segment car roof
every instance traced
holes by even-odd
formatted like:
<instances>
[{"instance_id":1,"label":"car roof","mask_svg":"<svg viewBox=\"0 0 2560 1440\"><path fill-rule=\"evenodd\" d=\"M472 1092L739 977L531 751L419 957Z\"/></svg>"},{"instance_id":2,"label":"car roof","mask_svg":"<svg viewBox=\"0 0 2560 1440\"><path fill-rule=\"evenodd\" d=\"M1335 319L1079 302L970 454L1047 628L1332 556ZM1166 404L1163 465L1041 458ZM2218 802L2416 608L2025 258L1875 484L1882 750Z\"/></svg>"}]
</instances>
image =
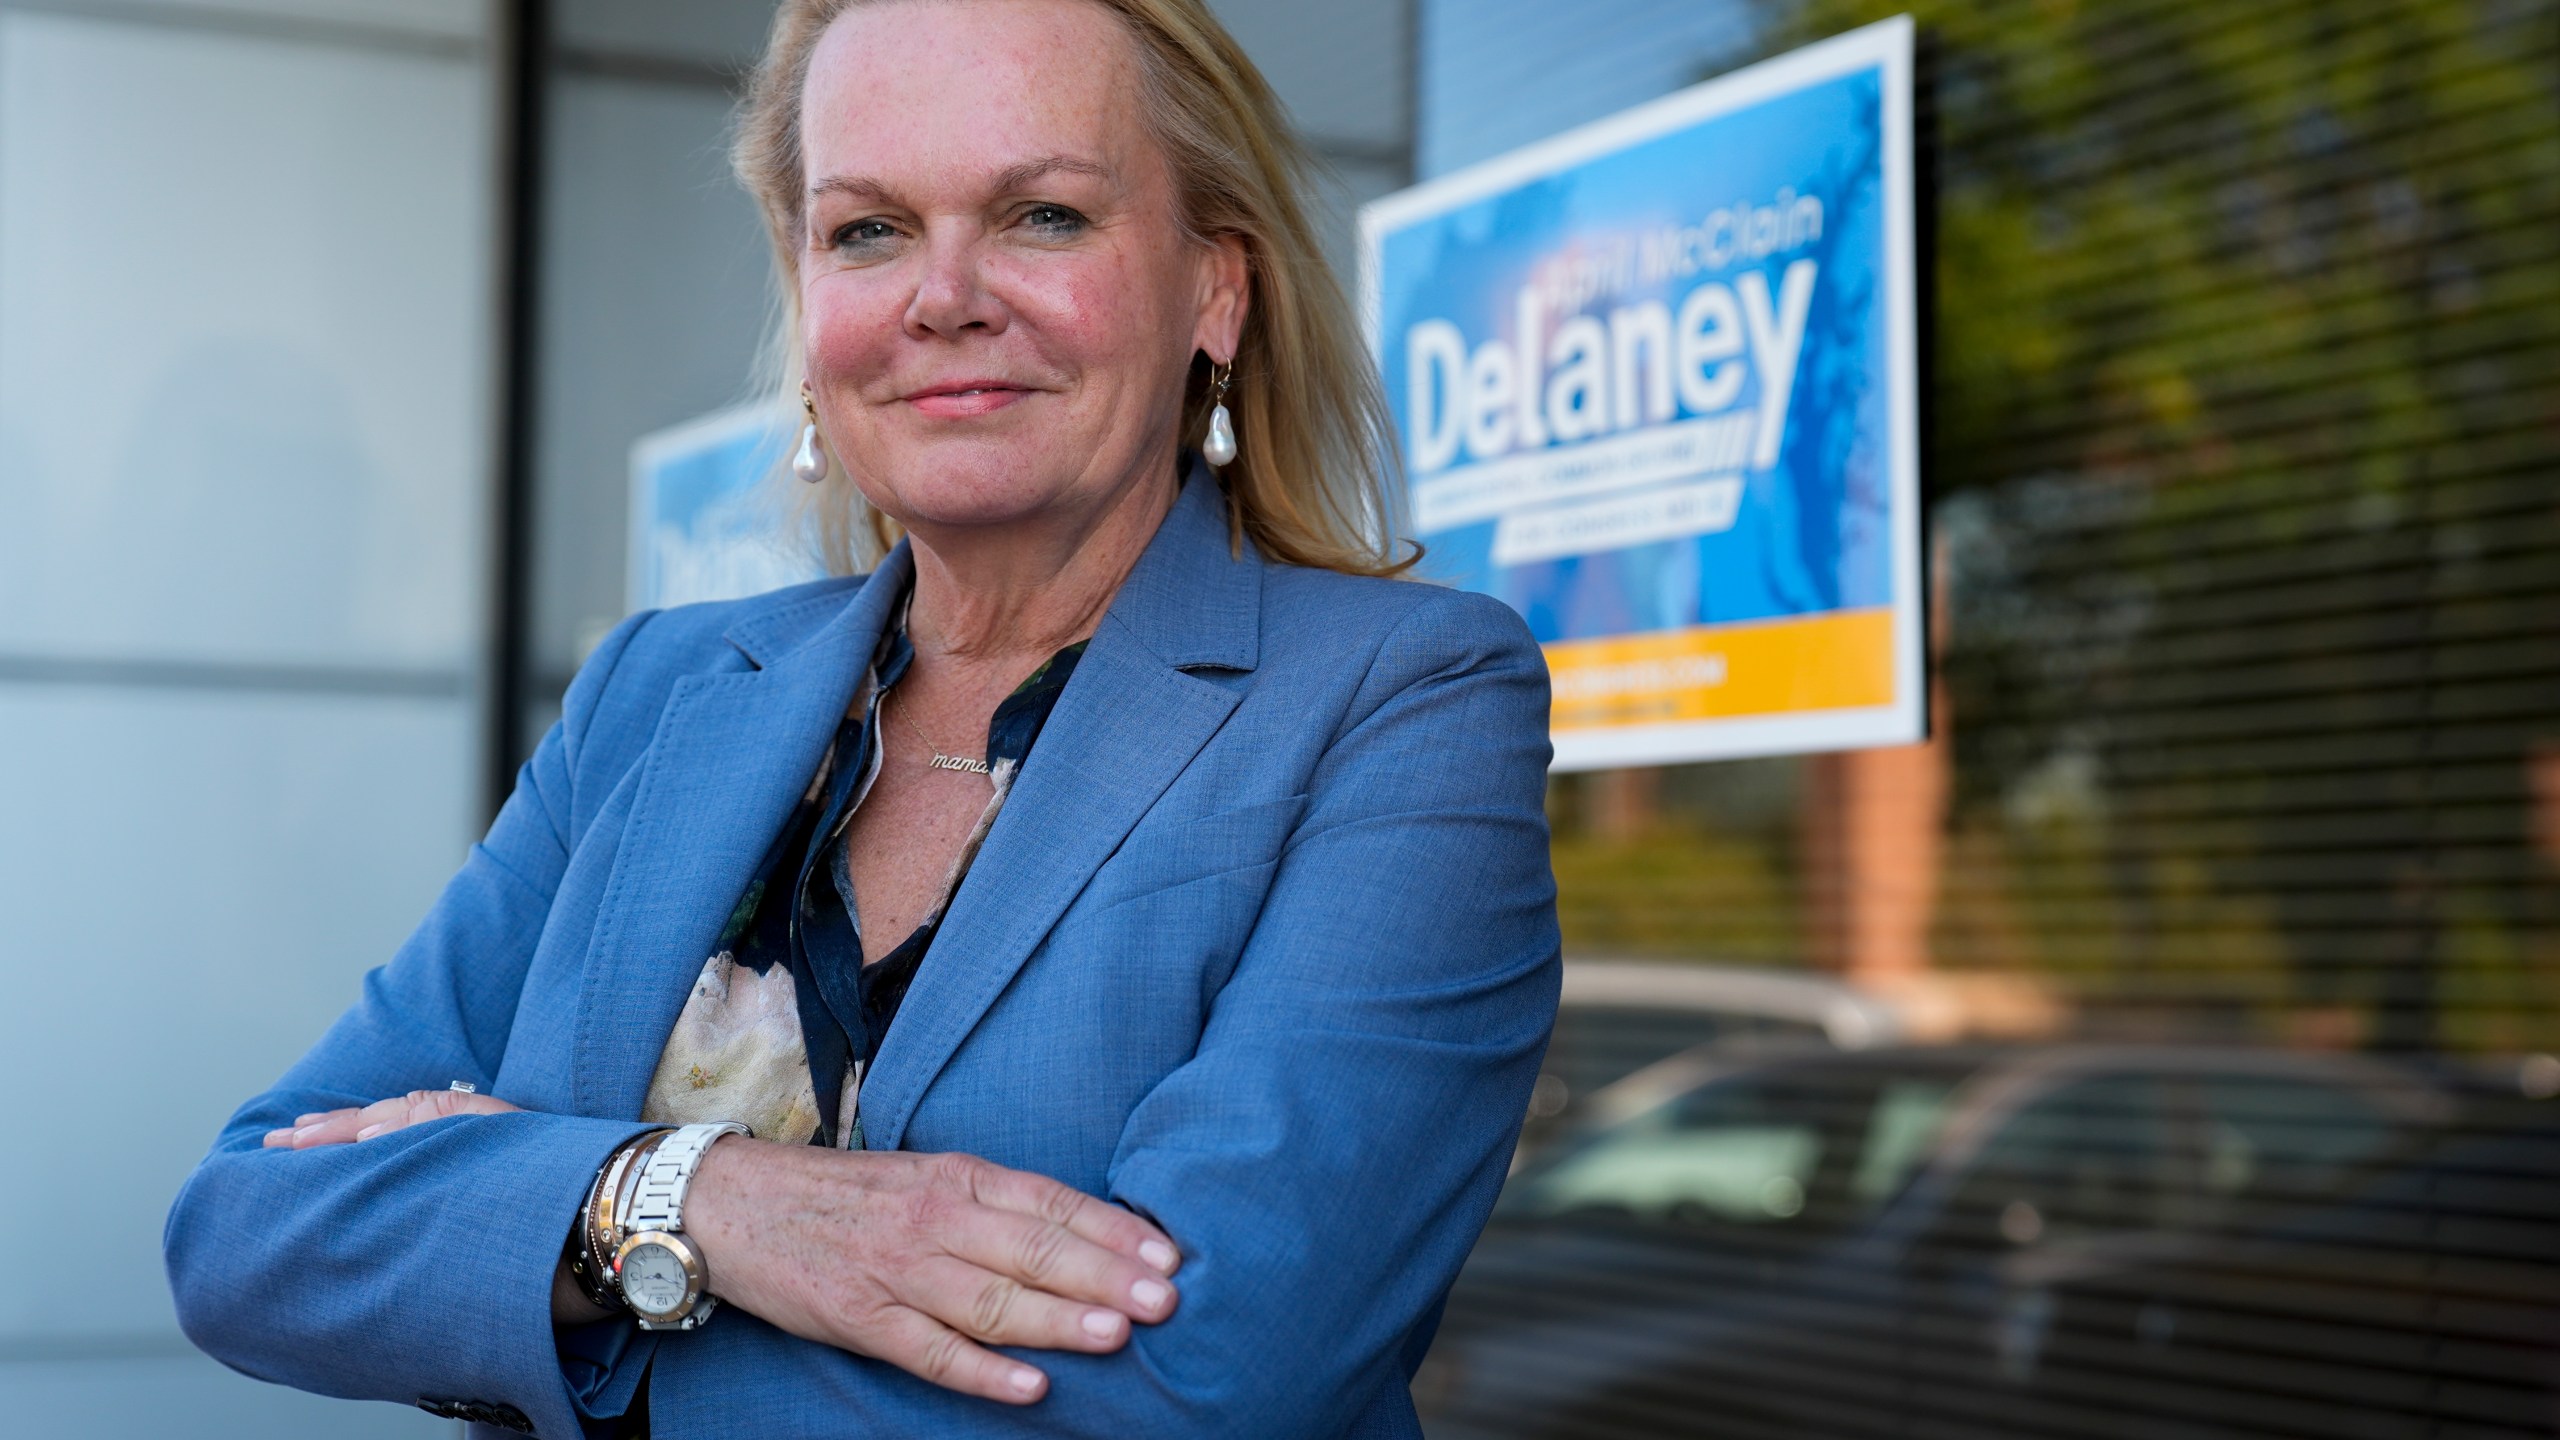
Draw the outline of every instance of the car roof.
<instances>
[{"instance_id":1,"label":"car roof","mask_svg":"<svg viewBox=\"0 0 2560 1440\"><path fill-rule=\"evenodd\" d=\"M1899 1008L1885 998L1864 992L1833 976L1761 968L1681 962L1568 958L1564 966L1561 1003L1567 1009L1621 1008L1729 1015L1794 1022L1821 1030L1835 1044L1846 1050L1901 1041L1908 1032Z\"/></svg>"},{"instance_id":2,"label":"car roof","mask_svg":"<svg viewBox=\"0 0 2560 1440\"><path fill-rule=\"evenodd\" d=\"M1858 1083L1881 1075L1964 1083L1969 1091L2030 1093L2074 1077L2115 1073L2159 1076L2259 1074L2353 1087L2388 1099L2391 1107L2418 1118L2441 1112L2448 1098L2422 1076L2373 1057L2239 1045L2089 1042L1912 1044L1848 1051L1800 1040L1750 1037L1696 1046L1631 1074L1591 1096L1596 1112L1618 1116L1644 1109L1704 1085L1750 1076L1816 1083Z\"/></svg>"}]
</instances>

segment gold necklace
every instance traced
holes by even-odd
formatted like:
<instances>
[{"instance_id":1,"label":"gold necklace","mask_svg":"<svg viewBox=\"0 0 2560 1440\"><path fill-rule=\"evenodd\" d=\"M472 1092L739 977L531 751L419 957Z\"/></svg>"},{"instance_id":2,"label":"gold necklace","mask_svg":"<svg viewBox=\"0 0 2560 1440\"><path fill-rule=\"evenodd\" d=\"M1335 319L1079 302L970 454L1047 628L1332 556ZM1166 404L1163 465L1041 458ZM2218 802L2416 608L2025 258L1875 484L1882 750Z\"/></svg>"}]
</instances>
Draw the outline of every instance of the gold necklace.
<instances>
[{"instance_id":1,"label":"gold necklace","mask_svg":"<svg viewBox=\"0 0 2560 1440\"><path fill-rule=\"evenodd\" d=\"M929 768L981 775L991 775L991 767L985 759L960 756L947 753L919 730L908 718L900 715L900 722L931 754L931 759L926 763ZM890 693L883 693L880 707L886 711Z\"/></svg>"}]
</instances>

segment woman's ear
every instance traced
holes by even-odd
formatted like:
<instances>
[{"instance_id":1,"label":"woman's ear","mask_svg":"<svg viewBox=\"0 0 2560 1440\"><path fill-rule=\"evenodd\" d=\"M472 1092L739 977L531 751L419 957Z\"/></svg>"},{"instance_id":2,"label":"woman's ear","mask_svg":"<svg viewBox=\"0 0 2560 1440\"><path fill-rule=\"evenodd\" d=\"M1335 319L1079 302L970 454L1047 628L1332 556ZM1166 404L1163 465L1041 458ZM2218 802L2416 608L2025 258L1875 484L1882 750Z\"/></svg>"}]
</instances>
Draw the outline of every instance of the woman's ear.
<instances>
[{"instance_id":1,"label":"woman's ear","mask_svg":"<svg viewBox=\"0 0 2560 1440\"><path fill-rule=\"evenodd\" d=\"M1250 273L1249 252L1244 237L1230 233L1216 237L1204 246L1199 264L1200 300L1192 347L1222 364L1230 363L1240 347L1242 328L1250 301Z\"/></svg>"}]
</instances>

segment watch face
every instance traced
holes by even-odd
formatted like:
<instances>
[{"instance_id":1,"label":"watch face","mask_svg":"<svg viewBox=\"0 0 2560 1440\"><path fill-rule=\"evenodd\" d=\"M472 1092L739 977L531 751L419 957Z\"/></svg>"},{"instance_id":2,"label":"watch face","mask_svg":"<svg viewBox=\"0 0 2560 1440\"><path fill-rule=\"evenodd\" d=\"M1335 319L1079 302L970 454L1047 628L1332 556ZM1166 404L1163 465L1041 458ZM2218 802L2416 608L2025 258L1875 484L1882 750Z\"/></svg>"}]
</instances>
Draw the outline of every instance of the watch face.
<instances>
[{"instance_id":1,"label":"watch face","mask_svg":"<svg viewBox=\"0 0 2560 1440\"><path fill-rule=\"evenodd\" d=\"M684 1265L673 1249L665 1244L651 1242L633 1245L622 1256L620 1271L621 1292L633 1308L649 1316L671 1315L684 1307L690 1285Z\"/></svg>"}]
</instances>

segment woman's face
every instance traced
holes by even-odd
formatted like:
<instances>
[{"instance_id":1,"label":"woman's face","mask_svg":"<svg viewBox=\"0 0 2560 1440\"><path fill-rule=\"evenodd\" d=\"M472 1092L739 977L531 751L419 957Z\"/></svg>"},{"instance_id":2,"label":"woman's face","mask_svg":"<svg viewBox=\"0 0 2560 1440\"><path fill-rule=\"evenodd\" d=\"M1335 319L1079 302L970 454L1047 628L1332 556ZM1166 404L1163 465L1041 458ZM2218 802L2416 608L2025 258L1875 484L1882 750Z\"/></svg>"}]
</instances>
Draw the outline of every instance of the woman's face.
<instances>
[{"instance_id":1,"label":"woman's face","mask_svg":"<svg viewBox=\"0 0 2560 1440\"><path fill-rule=\"evenodd\" d=\"M1102 512L1137 486L1170 474L1185 381L1194 351L1232 357L1244 314L1245 260L1240 242L1199 245L1181 233L1169 167L1137 114L1138 72L1131 41L1109 13L1083 0L891 0L855 8L832 25L813 55L801 116L809 192L800 281L809 376L825 433L845 469L874 504L930 539L972 528Z\"/></svg>"}]
</instances>

